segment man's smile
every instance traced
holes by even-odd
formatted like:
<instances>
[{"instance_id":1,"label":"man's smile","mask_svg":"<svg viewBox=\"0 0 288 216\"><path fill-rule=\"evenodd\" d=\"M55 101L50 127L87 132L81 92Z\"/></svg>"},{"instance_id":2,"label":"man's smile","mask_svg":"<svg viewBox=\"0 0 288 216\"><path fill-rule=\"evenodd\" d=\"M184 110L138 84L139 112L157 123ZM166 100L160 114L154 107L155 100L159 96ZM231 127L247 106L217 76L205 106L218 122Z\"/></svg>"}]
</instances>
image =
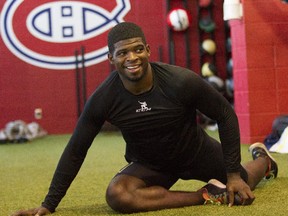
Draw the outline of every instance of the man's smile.
<instances>
[{"instance_id":1,"label":"man's smile","mask_svg":"<svg viewBox=\"0 0 288 216\"><path fill-rule=\"evenodd\" d=\"M132 65L130 66L126 66L125 68L130 72L135 72L139 70L141 65Z\"/></svg>"}]
</instances>

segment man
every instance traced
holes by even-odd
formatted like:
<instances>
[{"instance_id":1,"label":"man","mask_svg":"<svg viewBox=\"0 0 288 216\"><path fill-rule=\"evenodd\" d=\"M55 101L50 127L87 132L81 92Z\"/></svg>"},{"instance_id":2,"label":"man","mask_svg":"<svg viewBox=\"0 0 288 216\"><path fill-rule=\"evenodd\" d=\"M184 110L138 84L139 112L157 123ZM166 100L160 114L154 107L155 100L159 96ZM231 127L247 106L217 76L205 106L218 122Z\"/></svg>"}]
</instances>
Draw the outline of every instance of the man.
<instances>
[{"instance_id":1,"label":"man","mask_svg":"<svg viewBox=\"0 0 288 216\"><path fill-rule=\"evenodd\" d=\"M106 120L115 125L120 129L126 142L126 152L125 157L129 164L117 173L107 188L106 199L109 206L116 211L124 213L138 212L197 205L208 203L236 204L247 205L251 204L255 198L252 191L263 178L276 177L278 169L276 163L263 144L257 143L250 147L254 160L241 167L240 162L240 147L238 121L235 113L227 101L198 75L189 70L175 66L159 63L149 62L150 48L140 27L132 23L126 22L117 25L109 32L108 39L109 52L108 57L116 69L97 89L88 100L74 132L62 155L56 170L47 195L44 201L40 207L15 213L14 215L44 215L54 212L80 168L92 142ZM203 129L197 124L196 116L197 110L218 122L221 144L207 135ZM196 179L210 183L197 191L170 191L169 188L179 179Z\"/></svg>"}]
</instances>

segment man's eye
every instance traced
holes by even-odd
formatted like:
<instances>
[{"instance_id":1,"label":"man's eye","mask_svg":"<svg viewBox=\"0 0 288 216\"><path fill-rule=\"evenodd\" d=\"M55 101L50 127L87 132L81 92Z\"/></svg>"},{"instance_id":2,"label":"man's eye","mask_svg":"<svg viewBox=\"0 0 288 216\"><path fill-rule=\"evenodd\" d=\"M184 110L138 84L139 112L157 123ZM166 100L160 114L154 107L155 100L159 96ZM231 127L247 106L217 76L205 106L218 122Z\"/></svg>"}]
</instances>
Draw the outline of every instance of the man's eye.
<instances>
[{"instance_id":1,"label":"man's eye","mask_svg":"<svg viewBox=\"0 0 288 216\"><path fill-rule=\"evenodd\" d=\"M117 56L125 56L126 54L126 52L121 52L117 53Z\"/></svg>"},{"instance_id":2,"label":"man's eye","mask_svg":"<svg viewBox=\"0 0 288 216\"><path fill-rule=\"evenodd\" d=\"M143 52L144 48L139 48L135 51L138 53L139 53Z\"/></svg>"}]
</instances>

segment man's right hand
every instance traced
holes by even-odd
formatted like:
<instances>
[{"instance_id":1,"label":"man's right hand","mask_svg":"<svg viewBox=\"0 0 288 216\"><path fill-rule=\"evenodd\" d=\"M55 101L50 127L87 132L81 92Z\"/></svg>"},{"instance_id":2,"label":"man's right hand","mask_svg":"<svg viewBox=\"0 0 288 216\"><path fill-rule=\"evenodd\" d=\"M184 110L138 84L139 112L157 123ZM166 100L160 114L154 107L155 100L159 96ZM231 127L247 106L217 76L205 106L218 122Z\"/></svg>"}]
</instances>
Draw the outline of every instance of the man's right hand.
<instances>
[{"instance_id":1,"label":"man's right hand","mask_svg":"<svg viewBox=\"0 0 288 216\"><path fill-rule=\"evenodd\" d=\"M25 210L21 210L17 212L16 212L10 216L39 216L51 214L51 213L47 208L40 206L41 207Z\"/></svg>"}]
</instances>

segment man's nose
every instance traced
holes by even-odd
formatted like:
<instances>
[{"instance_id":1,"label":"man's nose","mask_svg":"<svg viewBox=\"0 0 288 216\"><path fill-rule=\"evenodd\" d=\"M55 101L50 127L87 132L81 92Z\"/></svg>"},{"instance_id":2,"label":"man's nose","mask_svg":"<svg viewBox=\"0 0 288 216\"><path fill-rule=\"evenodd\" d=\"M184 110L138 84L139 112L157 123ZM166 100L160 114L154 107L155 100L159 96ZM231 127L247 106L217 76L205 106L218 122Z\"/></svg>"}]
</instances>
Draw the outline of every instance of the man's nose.
<instances>
[{"instance_id":1,"label":"man's nose","mask_svg":"<svg viewBox=\"0 0 288 216\"><path fill-rule=\"evenodd\" d=\"M138 58L137 54L135 52L131 51L129 52L128 53L128 60L134 60Z\"/></svg>"}]
</instances>

